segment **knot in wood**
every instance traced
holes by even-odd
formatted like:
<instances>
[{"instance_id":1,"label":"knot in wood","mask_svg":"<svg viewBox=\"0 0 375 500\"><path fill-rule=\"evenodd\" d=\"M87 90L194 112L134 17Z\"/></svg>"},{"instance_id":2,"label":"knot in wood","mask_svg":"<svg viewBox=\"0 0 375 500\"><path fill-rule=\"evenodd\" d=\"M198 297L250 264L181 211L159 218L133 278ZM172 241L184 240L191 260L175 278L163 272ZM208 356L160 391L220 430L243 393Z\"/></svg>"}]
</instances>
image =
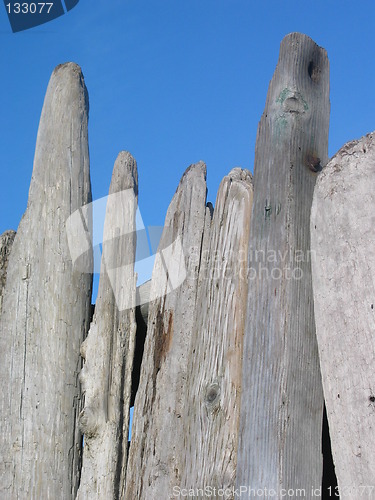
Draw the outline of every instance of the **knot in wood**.
<instances>
[{"instance_id":1,"label":"knot in wood","mask_svg":"<svg viewBox=\"0 0 375 500\"><path fill-rule=\"evenodd\" d=\"M314 83L318 83L320 79L321 74L321 70L319 66L313 61L310 61L308 67L308 73L310 78Z\"/></svg>"},{"instance_id":2,"label":"knot in wood","mask_svg":"<svg viewBox=\"0 0 375 500\"><path fill-rule=\"evenodd\" d=\"M276 102L280 104L284 113L293 114L302 114L306 113L309 109L308 103L301 93L294 89L284 88L277 99Z\"/></svg>"},{"instance_id":3,"label":"knot in wood","mask_svg":"<svg viewBox=\"0 0 375 500\"><path fill-rule=\"evenodd\" d=\"M97 417L96 413L94 409L90 407L85 407L81 412L79 416L79 427L81 431L86 437L91 438L98 434L98 424Z\"/></svg>"},{"instance_id":4,"label":"knot in wood","mask_svg":"<svg viewBox=\"0 0 375 500\"><path fill-rule=\"evenodd\" d=\"M218 382L214 382L214 383L209 384L206 389L205 395L205 399L204 397L206 407L212 412L213 411L218 407L220 400L220 392L221 394L220 386Z\"/></svg>"},{"instance_id":5,"label":"knot in wood","mask_svg":"<svg viewBox=\"0 0 375 500\"><path fill-rule=\"evenodd\" d=\"M322 169L321 161L319 157L314 153L308 153L305 158L305 164L312 172L316 173L321 171Z\"/></svg>"}]
</instances>

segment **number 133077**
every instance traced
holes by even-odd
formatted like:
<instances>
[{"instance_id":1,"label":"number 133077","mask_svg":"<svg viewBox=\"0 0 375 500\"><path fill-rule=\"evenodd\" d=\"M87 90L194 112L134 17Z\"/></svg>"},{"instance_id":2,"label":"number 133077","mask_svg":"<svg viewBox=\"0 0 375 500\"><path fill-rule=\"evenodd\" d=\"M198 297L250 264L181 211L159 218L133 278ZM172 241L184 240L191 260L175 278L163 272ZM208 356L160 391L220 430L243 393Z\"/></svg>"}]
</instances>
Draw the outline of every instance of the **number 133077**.
<instances>
[{"instance_id":1,"label":"number 133077","mask_svg":"<svg viewBox=\"0 0 375 500\"><path fill-rule=\"evenodd\" d=\"M53 6L53 2L47 3L37 2L39 3L28 3L15 3L14 4L8 3L6 6L9 14L13 13L16 14L38 14L45 13L49 14Z\"/></svg>"}]
</instances>

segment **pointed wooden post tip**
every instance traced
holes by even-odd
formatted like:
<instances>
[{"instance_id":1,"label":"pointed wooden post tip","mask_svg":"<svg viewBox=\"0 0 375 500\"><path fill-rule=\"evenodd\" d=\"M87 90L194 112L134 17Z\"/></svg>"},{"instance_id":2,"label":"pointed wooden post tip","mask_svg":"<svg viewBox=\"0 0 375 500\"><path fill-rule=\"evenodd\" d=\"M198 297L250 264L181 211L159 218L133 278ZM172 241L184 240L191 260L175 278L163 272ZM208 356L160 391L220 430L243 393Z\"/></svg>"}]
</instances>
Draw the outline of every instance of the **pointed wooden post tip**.
<instances>
[{"instance_id":1,"label":"pointed wooden post tip","mask_svg":"<svg viewBox=\"0 0 375 500\"><path fill-rule=\"evenodd\" d=\"M135 159L130 152L126 151L121 151L116 158L113 170L110 189L109 194L123 190L131 188L135 190L135 194L138 195L138 174L137 163Z\"/></svg>"},{"instance_id":2,"label":"pointed wooden post tip","mask_svg":"<svg viewBox=\"0 0 375 500\"><path fill-rule=\"evenodd\" d=\"M88 109L88 94L82 69L79 65L73 62L68 62L57 65L53 71L50 80L50 85L55 85L56 89L60 88L60 91L65 89L67 85L71 88L75 81L78 86L84 89L86 100L85 98L85 103Z\"/></svg>"},{"instance_id":3,"label":"pointed wooden post tip","mask_svg":"<svg viewBox=\"0 0 375 500\"><path fill-rule=\"evenodd\" d=\"M184 183L188 181L192 176L202 176L204 180L205 181L206 181L207 175L207 168L205 162L201 161L198 162L193 164L192 164L188 167L186 169L182 176L176 191L177 192Z\"/></svg>"}]
</instances>

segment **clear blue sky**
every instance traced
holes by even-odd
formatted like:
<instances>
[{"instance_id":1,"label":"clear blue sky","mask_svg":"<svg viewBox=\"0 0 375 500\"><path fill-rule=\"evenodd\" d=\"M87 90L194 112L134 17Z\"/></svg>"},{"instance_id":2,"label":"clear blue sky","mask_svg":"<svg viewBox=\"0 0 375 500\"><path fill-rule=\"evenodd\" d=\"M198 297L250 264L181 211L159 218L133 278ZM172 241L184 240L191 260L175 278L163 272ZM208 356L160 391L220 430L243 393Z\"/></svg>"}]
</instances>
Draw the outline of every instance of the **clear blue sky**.
<instances>
[{"instance_id":1,"label":"clear blue sky","mask_svg":"<svg viewBox=\"0 0 375 500\"><path fill-rule=\"evenodd\" d=\"M141 212L146 225L162 225L166 210L182 174L188 165L202 159L208 166L208 199L214 202L220 180L234 165L252 169L257 126L263 110L268 86L277 62L280 41L288 32L299 31L310 36L320 45L327 49L331 65L331 109L330 156L345 143L375 129L375 1L320 0L81 0L68 14L43 26L15 34L11 32L5 9L0 8L1 72L1 146L0 151L1 181L1 232L9 228L16 229L26 206L38 124L45 92L51 72L58 63L73 61L82 66L90 98L90 137L91 175L94 199L107 195L114 159L121 149L129 150L138 161Z\"/></svg>"}]
</instances>

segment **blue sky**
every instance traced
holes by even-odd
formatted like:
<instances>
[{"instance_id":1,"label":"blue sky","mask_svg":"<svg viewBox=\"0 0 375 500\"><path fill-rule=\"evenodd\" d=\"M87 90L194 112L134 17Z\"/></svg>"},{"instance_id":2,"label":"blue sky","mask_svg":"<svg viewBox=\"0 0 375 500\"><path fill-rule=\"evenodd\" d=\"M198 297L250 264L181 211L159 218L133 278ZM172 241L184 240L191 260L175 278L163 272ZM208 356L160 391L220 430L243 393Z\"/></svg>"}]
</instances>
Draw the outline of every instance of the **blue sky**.
<instances>
[{"instance_id":1,"label":"blue sky","mask_svg":"<svg viewBox=\"0 0 375 500\"><path fill-rule=\"evenodd\" d=\"M15 34L11 32L5 9L0 8L1 113L0 118L1 218L0 232L10 228L16 229L26 206L39 118L49 77L55 66L65 61L74 61L82 67L90 97L90 115L89 132L93 197L98 198L107 194L115 158L121 149L129 150L138 161L140 191L139 204L145 225L162 225L167 208L185 168L192 163L205 160L208 170L208 199L214 203L220 179L236 165L252 170L257 126L263 110L268 86L277 62L280 41L288 32L299 31L310 36L328 51L331 67L331 105L330 156L347 141L361 136L375 129L375 20L373 0L353 2L346 0L158 0L80 0L79 4L67 14L43 26Z\"/></svg>"}]
</instances>

